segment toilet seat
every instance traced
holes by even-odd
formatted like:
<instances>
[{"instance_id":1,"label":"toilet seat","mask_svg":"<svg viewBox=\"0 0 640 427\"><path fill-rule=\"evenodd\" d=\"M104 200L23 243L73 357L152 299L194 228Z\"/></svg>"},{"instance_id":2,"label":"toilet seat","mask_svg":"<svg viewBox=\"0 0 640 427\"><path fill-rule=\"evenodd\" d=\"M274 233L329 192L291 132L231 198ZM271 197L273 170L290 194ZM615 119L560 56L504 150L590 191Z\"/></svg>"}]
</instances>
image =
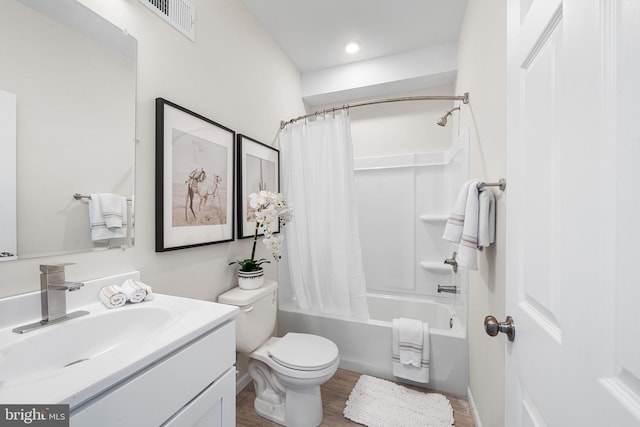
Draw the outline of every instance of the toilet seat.
<instances>
[{"instance_id":1,"label":"toilet seat","mask_svg":"<svg viewBox=\"0 0 640 427\"><path fill-rule=\"evenodd\" d=\"M268 348L268 353L270 358L278 364L290 369L304 371L312 371L321 370L334 364L339 355L338 347L331 341L323 337L309 334L293 333L288 333Z\"/></svg>"}]
</instances>

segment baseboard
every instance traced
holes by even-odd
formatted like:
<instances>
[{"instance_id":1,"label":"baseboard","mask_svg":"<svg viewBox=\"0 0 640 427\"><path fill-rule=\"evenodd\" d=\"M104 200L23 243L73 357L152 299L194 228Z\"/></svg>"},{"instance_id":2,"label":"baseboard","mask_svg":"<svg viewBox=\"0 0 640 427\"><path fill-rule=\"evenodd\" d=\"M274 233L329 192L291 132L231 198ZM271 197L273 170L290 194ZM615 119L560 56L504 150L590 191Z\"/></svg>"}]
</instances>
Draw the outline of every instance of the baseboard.
<instances>
[{"instance_id":1,"label":"baseboard","mask_svg":"<svg viewBox=\"0 0 640 427\"><path fill-rule=\"evenodd\" d=\"M251 379L247 371L242 375L237 377L236 384L236 395L237 395L250 383Z\"/></svg>"},{"instance_id":2,"label":"baseboard","mask_svg":"<svg viewBox=\"0 0 640 427\"><path fill-rule=\"evenodd\" d=\"M473 397L471 390L469 386L467 386L467 397L470 409L472 413L476 427L482 427L482 425Z\"/></svg>"}]
</instances>

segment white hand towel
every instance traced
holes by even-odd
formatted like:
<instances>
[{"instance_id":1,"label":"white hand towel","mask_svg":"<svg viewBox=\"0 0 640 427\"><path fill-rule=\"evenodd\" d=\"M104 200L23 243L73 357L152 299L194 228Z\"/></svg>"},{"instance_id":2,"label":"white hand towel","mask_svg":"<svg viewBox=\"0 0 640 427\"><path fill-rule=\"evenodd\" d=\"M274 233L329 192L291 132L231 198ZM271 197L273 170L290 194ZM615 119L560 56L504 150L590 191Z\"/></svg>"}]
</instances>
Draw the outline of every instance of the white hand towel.
<instances>
[{"instance_id":1,"label":"white hand towel","mask_svg":"<svg viewBox=\"0 0 640 427\"><path fill-rule=\"evenodd\" d=\"M119 287L112 285L111 286L107 286L101 289L99 295L102 302L109 308L116 308L122 306L127 302L127 298L125 294L120 291Z\"/></svg>"},{"instance_id":2,"label":"white hand towel","mask_svg":"<svg viewBox=\"0 0 640 427\"><path fill-rule=\"evenodd\" d=\"M131 195L129 203L127 206L129 209L129 218L127 219L130 223L132 227L129 227L129 238L133 240L131 240L133 243L135 236L135 195Z\"/></svg>"},{"instance_id":3,"label":"white hand towel","mask_svg":"<svg viewBox=\"0 0 640 427\"><path fill-rule=\"evenodd\" d=\"M408 364L402 364L400 361L400 357L396 350L399 348L399 332L397 328L392 328L392 371L394 376L425 384L429 382L430 366L430 329L428 323L422 323L422 334L423 338L421 363L419 367Z\"/></svg>"},{"instance_id":4,"label":"white hand towel","mask_svg":"<svg viewBox=\"0 0 640 427\"><path fill-rule=\"evenodd\" d=\"M422 322L418 320L403 318L393 319L393 327L398 330L398 354L400 363L406 365L411 365L417 367L421 366L423 346L423 331Z\"/></svg>"},{"instance_id":5,"label":"white hand towel","mask_svg":"<svg viewBox=\"0 0 640 427\"><path fill-rule=\"evenodd\" d=\"M495 197L492 191L486 188L480 190L479 199L479 212L478 219L479 223L478 228L478 247L482 248L486 247L495 242Z\"/></svg>"},{"instance_id":6,"label":"white hand towel","mask_svg":"<svg viewBox=\"0 0 640 427\"><path fill-rule=\"evenodd\" d=\"M442 238L456 243L460 241L463 231L467 201L470 186L473 182L477 186L477 180L470 180L463 184L448 219Z\"/></svg>"},{"instance_id":7,"label":"white hand towel","mask_svg":"<svg viewBox=\"0 0 640 427\"><path fill-rule=\"evenodd\" d=\"M98 193L103 214L107 228L111 229L114 228L122 228L124 222L126 224L126 217L127 209L126 198L117 194L107 193Z\"/></svg>"},{"instance_id":8,"label":"white hand towel","mask_svg":"<svg viewBox=\"0 0 640 427\"><path fill-rule=\"evenodd\" d=\"M468 189L467 200L465 210L465 217L462 234L459 247L457 261L460 266L470 270L477 270L478 227L479 209L479 191L477 187L478 181L472 181Z\"/></svg>"},{"instance_id":9,"label":"white hand towel","mask_svg":"<svg viewBox=\"0 0 640 427\"><path fill-rule=\"evenodd\" d=\"M124 211L120 227L108 227L107 219L105 215L100 194L91 194L91 197L89 201L89 217L91 236L91 241L98 241L119 238L127 238L126 207L126 198L122 197L120 201L121 207ZM108 214L110 224L114 224L117 215ZM122 200L124 200L124 207L122 207Z\"/></svg>"},{"instance_id":10,"label":"white hand towel","mask_svg":"<svg viewBox=\"0 0 640 427\"><path fill-rule=\"evenodd\" d=\"M136 283L137 281L130 279L128 279L119 287L126 296L128 301L132 303L138 303L144 301L147 295L146 291Z\"/></svg>"}]
</instances>

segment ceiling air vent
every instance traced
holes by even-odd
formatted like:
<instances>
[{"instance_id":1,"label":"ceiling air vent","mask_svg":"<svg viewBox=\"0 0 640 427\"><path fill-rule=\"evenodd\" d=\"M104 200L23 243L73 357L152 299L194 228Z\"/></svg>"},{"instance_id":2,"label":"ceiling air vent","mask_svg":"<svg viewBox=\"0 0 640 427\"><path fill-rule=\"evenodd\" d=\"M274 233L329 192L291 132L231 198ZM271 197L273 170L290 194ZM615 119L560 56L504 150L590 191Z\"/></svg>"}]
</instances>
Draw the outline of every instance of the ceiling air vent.
<instances>
[{"instance_id":1,"label":"ceiling air vent","mask_svg":"<svg viewBox=\"0 0 640 427\"><path fill-rule=\"evenodd\" d=\"M195 42L195 7L191 1L187 0L138 0L191 40Z\"/></svg>"}]
</instances>

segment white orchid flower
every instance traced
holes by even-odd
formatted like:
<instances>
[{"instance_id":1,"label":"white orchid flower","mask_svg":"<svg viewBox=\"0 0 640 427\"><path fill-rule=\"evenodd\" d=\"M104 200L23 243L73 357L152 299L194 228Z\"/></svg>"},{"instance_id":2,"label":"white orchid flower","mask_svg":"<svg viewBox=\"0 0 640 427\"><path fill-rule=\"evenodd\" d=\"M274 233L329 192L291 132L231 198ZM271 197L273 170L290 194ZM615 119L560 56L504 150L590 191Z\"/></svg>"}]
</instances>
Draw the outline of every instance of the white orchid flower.
<instances>
[{"instance_id":1,"label":"white orchid flower","mask_svg":"<svg viewBox=\"0 0 640 427\"><path fill-rule=\"evenodd\" d=\"M256 222L262 226L267 218L265 214L261 211L258 210L255 212Z\"/></svg>"},{"instance_id":2,"label":"white orchid flower","mask_svg":"<svg viewBox=\"0 0 640 427\"><path fill-rule=\"evenodd\" d=\"M251 208L255 209L256 224L251 258L240 261L235 261L229 264L239 263L243 269L250 264L254 269L264 262L269 262L263 259L255 260L255 254L256 244L259 237L259 232L263 232L263 242L270 252L275 260L278 261L282 258L281 251L283 240L282 235L274 236L274 232L278 225L283 226L293 219L293 212L292 207L287 205L281 193L275 193L263 190L258 193L251 193L249 196L249 204ZM253 271L251 269L242 271Z\"/></svg>"},{"instance_id":3,"label":"white orchid flower","mask_svg":"<svg viewBox=\"0 0 640 427\"><path fill-rule=\"evenodd\" d=\"M277 217L279 213L276 208L273 204L271 204L267 206L267 208L262 210L266 216L272 217L273 218Z\"/></svg>"},{"instance_id":4,"label":"white orchid flower","mask_svg":"<svg viewBox=\"0 0 640 427\"><path fill-rule=\"evenodd\" d=\"M277 260L281 259L281 249L283 240L281 236L272 236L274 237L264 238L263 242L271 252L273 257Z\"/></svg>"}]
</instances>

